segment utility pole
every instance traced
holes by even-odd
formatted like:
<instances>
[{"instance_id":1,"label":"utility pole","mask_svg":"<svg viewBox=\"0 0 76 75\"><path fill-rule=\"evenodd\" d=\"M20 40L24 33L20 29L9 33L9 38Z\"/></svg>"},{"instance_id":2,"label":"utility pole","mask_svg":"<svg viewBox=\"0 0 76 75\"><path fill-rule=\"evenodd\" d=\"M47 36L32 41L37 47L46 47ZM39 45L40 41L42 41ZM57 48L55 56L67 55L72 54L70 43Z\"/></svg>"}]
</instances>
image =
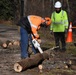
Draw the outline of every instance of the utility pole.
<instances>
[{"instance_id":1,"label":"utility pole","mask_svg":"<svg viewBox=\"0 0 76 75\"><path fill-rule=\"evenodd\" d=\"M19 16L23 17L24 15L24 0L21 0L21 15Z\"/></svg>"},{"instance_id":2,"label":"utility pole","mask_svg":"<svg viewBox=\"0 0 76 75\"><path fill-rule=\"evenodd\" d=\"M23 15L25 16L26 10L27 0L24 0L24 11Z\"/></svg>"}]
</instances>

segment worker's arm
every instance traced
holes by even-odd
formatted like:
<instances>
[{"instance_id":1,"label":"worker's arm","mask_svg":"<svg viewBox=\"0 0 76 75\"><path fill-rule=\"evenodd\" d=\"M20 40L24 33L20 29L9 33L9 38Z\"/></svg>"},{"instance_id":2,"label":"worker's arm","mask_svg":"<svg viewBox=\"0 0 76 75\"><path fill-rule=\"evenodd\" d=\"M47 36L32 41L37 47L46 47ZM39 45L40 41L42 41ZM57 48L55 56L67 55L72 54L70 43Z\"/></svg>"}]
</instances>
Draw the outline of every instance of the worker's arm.
<instances>
[{"instance_id":1,"label":"worker's arm","mask_svg":"<svg viewBox=\"0 0 76 75\"><path fill-rule=\"evenodd\" d=\"M52 12L51 19L50 29L52 32L53 28L54 18L53 19L53 14Z\"/></svg>"},{"instance_id":2,"label":"worker's arm","mask_svg":"<svg viewBox=\"0 0 76 75\"><path fill-rule=\"evenodd\" d=\"M68 29L68 23L69 25L68 21L68 17L66 12L64 10L64 18L63 16L64 20L64 24L66 29Z\"/></svg>"},{"instance_id":3,"label":"worker's arm","mask_svg":"<svg viewBox=\"0 0 76 75\"><path fill-rule=\"evenodd\" d=\"M32 28L32 39L36 39L36 40L40 38L40 37L37 32L37 29L33 27Z\"/></svg>"}]
</instances>

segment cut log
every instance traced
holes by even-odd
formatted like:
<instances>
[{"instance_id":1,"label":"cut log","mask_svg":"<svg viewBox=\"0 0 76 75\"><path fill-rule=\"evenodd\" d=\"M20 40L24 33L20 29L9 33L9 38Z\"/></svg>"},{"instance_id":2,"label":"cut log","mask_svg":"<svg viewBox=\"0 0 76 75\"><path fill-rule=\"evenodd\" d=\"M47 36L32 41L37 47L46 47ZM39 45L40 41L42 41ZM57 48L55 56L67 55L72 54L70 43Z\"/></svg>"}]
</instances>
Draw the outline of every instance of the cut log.
<instances>
[{"instance_id":1,"label":"cut log","mask_svg":"<svg viewBox=\"0 0 76 75\"><path fill-rule=\"evenodd\" d=\"M19 46L20 45L20 41L18 40L14 40L12 41L13 45L15 45Z\"/></svg>"},{"instance_id":2,"label":"cut log","mask_svg":"<svg viewBox=\"0 0 76 75\"><path fill-rule=\"evenodd\" d=\"M0 41L0 46L5 49L10 45L12 45L11 41L8 40L5 42Z\"/></svg>"},{"instance_id":3,"label":"cut log","mask_svg":"<svg viewBox=\"0 0 76 75\"><path fill-rule=\"evenodd\" d=\"M18 49L16 50L20 49L20 42L18 40L14 40L10 42L8 46L8 49L13 50L15 50Z\"/></svg>"},{"instance_id":4,"label":"cut log","mask_svg":"<svg viewBox=\"0 0 76 75\"><path fill-rule=\"evenodd\" d=\"M0 46L5 49L7 48L7 46L6 42L2 42L0 39Z\"/></svg>"},{"instance_id":5,"label":"cut log","mask_svg":"<svg viewBox=\"0 0 76 75\"><path fill-rule=\"evenodd\" d=\"M9 40L6 41L7 46L11 46L12 44L13 43Z\"/></svg>"},{"instance_id":6,"label":"cut log","mask_svg":"<svg viewBox=\"0 0 76 75\"><path fill-rule=\"evenodd\" d=\"M51 49L52 50L54 49L57 48L56 46L55 48L52 48L46 51L43 51L45 52L41 54L39 53L38 53L34 55L29 58L24 59L14 64L14 69L16 72L20 72L29 68L36 66L38 66L38 64L42 62L44 60L49 58L50 56Z\"/></svg>"},{"instance_id":7,"label":"cut log","mask_svg":"<svg viewBox=\"0 0 76 75\"><path fill-rule=\"evenodd\" d=\"M7 48L7 44L5 42L2 44L2 48L5 49Z\"/></svg>"},{"instance_id":8,"label":"cut log","mask_svg":"<svg viewBox=\"0 0 76 75\"><path fill-rule=\"evenodd\" d=\"M14 64L14 69L16 72L20 72L29 68L36 66L44 60L44 59L48 59L49 57L50 56L46 53L44 53L42 54L38 53L33 56L29 58L24 59Z\"/></svg>"}]
</instances>

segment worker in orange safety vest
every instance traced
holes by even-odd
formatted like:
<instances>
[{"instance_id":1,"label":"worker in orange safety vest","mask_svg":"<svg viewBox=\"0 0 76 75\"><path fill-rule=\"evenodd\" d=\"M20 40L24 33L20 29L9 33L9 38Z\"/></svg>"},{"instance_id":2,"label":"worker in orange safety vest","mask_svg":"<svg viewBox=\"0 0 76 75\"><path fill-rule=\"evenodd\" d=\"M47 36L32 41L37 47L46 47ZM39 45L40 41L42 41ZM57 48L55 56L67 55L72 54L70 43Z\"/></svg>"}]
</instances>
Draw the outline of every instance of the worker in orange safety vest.
<instances>
[{"instance_id":1,"label":"worker in orange safety vest","mask_svg":"<svg viewBox=\"0 0 76 75\"><path fill-rule=\"evenodd\" d=\"M38 33L38 29L39 30L41 26L44 27L49 26L51 23L51 19L48 17L43 18L39 16L34 15L31 15L24 17L19 20L18 25L20 26L20 30L21 40L20 38L21 44L20 43L21 51L21 58L23 59L29 57L28 51L29 41L30 39L31 44L32 44L32 49L35 54L39 51L34 47L34 45L32 43L32 40L35 39L39 42L40 42L40 37Z\"/></svg>"}]
</instances>

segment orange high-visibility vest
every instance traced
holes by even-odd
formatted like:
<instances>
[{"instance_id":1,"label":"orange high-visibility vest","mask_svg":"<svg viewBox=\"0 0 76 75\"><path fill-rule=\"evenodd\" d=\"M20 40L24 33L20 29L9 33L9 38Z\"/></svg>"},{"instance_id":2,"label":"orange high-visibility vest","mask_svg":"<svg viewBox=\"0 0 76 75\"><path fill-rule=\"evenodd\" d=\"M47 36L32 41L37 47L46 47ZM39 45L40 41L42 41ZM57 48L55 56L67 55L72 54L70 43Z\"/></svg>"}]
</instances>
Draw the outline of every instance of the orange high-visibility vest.
<instances>
[{"instance_id":1,"label":"orange high-visibility vest","mask_svg":"<svg viewBox=\"0 0 76 75\"><path fill-rule=\"evenodd\" d=\"M40 28L41 23L45 22L45 21L42 17L38 16L37 16L32 15L28 16L28 19L30 23L32 32L34 35L36 40L37 38L38 40L39 36L37 32ZM32 38L34 39L33 35Z\"/></svg>"}]
</instances>

